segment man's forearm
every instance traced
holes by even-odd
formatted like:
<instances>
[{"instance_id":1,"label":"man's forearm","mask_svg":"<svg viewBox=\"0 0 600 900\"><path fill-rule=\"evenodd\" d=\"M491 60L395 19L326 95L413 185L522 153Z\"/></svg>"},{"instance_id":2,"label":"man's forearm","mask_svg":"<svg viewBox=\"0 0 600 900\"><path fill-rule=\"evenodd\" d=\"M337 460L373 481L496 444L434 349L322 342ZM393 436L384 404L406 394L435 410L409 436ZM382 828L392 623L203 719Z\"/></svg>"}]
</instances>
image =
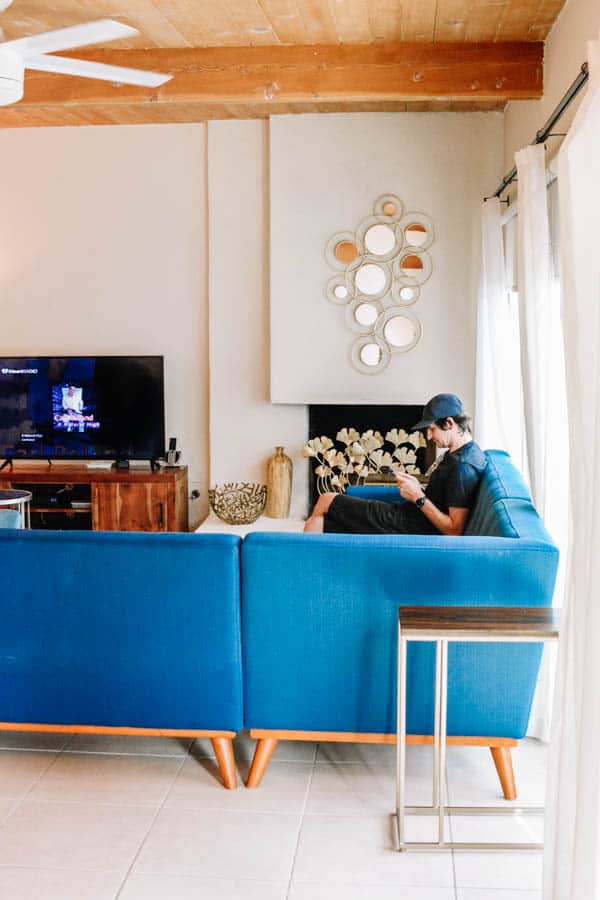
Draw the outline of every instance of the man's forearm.
<instances>
[{"instance_id":1,"label":"man's forearm","mask_svg":"<svg viewBox=\"0 0 600 900\"><path fill-rule=\"evenodd\" d=\"M454 519L451 515L443 513L432 501L426 498L425 502L421 508L421 511L432 525L438 529L443 535L453 536L462 535L466 518L466 515L461 522L460 518Z\"/></svg>"}]
</instances>

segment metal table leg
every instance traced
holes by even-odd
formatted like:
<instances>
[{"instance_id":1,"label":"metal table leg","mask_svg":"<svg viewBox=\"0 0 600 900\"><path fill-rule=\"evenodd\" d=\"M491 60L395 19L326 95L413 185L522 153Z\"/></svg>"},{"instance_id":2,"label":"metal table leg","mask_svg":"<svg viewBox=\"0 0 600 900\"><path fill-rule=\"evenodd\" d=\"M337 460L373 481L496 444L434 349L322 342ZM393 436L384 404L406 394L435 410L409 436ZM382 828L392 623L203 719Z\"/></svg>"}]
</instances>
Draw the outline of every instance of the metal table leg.
<instances>
[{"instance_id":1,"label":"metal table leg","mask_svg":"<svg viewBox=\"0 0 600 900\"><path fill-rule=\"evenodd\" d=\"M451 814L482 815L497 814L512 815L526 813L540 814L544 812L543 807L535 806L508 807L490 806L479 807L471 806L451 806L446 804L445 770L446 760L448 680L448 640L436 639L434 697L433 792L433 805L406 806L405 794L406 754L406 669L408 637L403 637L400 624L398 628L397 705L396 795L396 810L398 846L400 852L410 849L430 850L434 849L517 850L543 849L543 844L536 842L458 842L445 840L445 816ZM438 818L438 840L434 842L423 842L405 841L405 818L406 814L435 814Z\"/></svg>"},{"instance_id":2,"label":"metal table leg","mask_svg":"<svg viewBox=\"0 0 600 900\"><path fill-rule=\"evenodd\" d=\"M402 637L400 625L398 625L398 658L397 681L397 718L396 763L396 816L399 848L401 852L404 848L405 784L406 738L406 663L407 649L406 642Z\"/></svg>"}]
</instances>

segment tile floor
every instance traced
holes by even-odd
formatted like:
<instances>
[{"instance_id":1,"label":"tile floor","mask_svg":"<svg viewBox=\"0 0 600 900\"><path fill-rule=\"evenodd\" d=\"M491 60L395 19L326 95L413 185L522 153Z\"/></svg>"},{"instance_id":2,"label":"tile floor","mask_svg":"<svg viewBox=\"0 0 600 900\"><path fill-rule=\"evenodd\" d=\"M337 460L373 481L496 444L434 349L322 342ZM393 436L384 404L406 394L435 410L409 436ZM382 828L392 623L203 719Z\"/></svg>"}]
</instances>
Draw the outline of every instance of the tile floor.
<instances>
[{"instance_id":1,"label":"tile floor","mask_svg":"<svg viewBox=\"0 0 600 900\"><path fill-rule=\"evenodd\" d=\"M541 852L394 852L395 748L371 745L280 743L260 789L225 791L219 784L210 742L75 735L27 735L4 733L0 735L0 900L239 900L541 900ZM452 803L496 803L500 789L488 750L480 748L448 748L447 784ZM542 818L511 820L453 816L450 826L454 839L539 838ZM543 799L546 747L527 739L513 755L521 800L535 802ZM430 802L430 749L409 746L407 762L409 801ZM242 734L235 741L240 780L246 775L254 743ZM409 838L429 839L432 818L410 818Z\"/></svg>"}]
</instances>

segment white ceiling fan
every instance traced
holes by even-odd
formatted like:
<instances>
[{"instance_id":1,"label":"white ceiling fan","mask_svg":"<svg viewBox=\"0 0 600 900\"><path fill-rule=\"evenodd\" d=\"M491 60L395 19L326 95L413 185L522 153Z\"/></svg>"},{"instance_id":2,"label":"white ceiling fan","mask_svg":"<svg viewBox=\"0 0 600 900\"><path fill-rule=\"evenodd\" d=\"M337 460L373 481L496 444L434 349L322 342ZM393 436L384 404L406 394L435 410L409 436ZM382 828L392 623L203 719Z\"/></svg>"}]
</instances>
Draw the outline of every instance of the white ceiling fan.
<instances>
[{"instance_id":1,"label":"white ceiling fan","mask_svg":"<svg viewBox=\"0 0 600 900\"><path fill-rule=\"evenodd\" d=\"M28 69L102 80L117 83L156 87L171 79L171 75L80 60L45 55L49 53L132 36L139 33L136 29L111 19L104 19L69 27L23 38L0 43L0 107L18 102L23 97L24 85L24 70ZM0 0L0 11L10 5L11 0Z\"/></svg>"}]
</instances>

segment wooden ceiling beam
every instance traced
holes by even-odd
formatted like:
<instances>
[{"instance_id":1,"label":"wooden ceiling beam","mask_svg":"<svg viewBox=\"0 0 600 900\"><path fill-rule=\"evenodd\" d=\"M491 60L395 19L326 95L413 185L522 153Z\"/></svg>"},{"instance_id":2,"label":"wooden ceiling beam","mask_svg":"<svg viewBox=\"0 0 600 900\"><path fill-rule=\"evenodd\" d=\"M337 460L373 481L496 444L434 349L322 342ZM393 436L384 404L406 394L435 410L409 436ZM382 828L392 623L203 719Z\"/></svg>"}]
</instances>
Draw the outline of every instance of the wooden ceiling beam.
<instances>
[{"instance_id":1,"label":"wooden ceiling beam","mask_svg":"<svg viewBox=\"0 0 600 900\"><path fill-rule=\"evenodd\" d=\"M29 106L20 104L0 109L0 128L54 127L96 125L173 124L203 123L211 120L240 119L267 119L271 116L282 114L292 115L313 113L390 112L478 112L503 111L504 104L489 100L454 101L450 100L353 102L340 103L328 102L294 103L273 105L265 102L252 104L240 103L219 104L187 103L158 104L154 103L65 105L59 106Z\"/></svg>"},{"instance_id":2,"label":"wooden ceiling beam","mask_svg":"<svg viewBox=\"0 0 600 900\"><path fill-rule=\"evenodd\" d=\"M505 102L509 100L540 98L543 90L543 44L539 42L508 42L504 43L381 43L365 45L279 46L83 50L64 55L111 64L173 73L173 79L158 89L149 89L39 72L26 73L25 96L19 108L51 106L141 104L177 105L184 104L268 103L274 106L291 103L453 100Z\"/></svg>"}]
</instances>

